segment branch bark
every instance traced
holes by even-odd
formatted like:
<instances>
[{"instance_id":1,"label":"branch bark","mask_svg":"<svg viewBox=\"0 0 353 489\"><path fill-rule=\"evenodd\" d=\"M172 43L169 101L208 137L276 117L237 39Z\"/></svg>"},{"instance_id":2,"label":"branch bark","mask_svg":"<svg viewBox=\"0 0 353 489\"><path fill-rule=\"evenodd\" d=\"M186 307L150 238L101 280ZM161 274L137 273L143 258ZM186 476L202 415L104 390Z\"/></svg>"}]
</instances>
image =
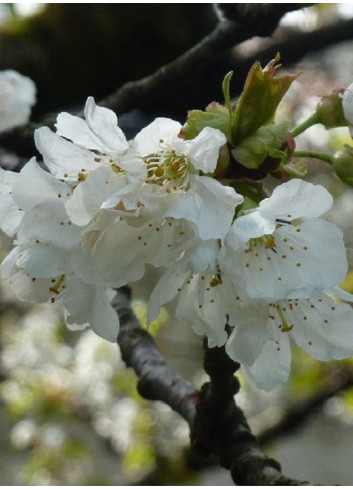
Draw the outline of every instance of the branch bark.
<instances>
[{"instance_id":1,"label":"branch bark","mask_svg":"<svg viewBox=\"0 0 353 489\"><path fill-rule=\"evenodd\" d=\"M150 334L142 328L132 309L130 291L125 287L118 291L116 307L120 322L120 329L117 341L120 347L123 359L127 366L134 369L138 377L137 387L141 396L149 400L159 400L164 402L183 417L192 428L195 416L198 394L194 386L174 371L165 361L160 354Z\"/></svg>"},{"instance_id":2,"label":"branch bark","mask_svg":"<svg viewBox=\"0 0 353 489\"><path fill-rule=\"evenodd\" d=\"M133 109L143 107L144 103L166 93L173 87L185 84L192 74L199 72L205 67L213 64L224 58L227 52L237 44L256 35L265 36L270 36L277 26L280 20L286 12L302 8L302 4L252 4L252 9L246 9L240 4L233 8L233 17L239 20L229 20L221 21L212 32L194 47L172 62L162 67L151 75L140 80L129 82L119 89L97 103L113 110L119 115ZM53 127L57 116L43 120L38 124L32 123L24 127L7 132L0 135L0 142L5 148L17 151L20 156L32 156L38 154L33 141L34 130L39 127L45 125ZM75 114L81 116L82 112Z\"/></svg>"},{"instance_id":3,"label":"branch bark","mask_svg":"<svg viewBox=\"0 0 353 489\"><path fill-rule=\"evenodd\" d=\"M322 407L325 402L336 395L345 390L353 387L353 372L347 368L343 368L333 373L315 393L307 399L300 402L296 402L294 406L287 409L276 423L263 431L256 436L261 445L267 444L273 440L289 434L308 421L315 412Z\"/></svg>"},{"instance_id":4,"label":"branch bark","mask_svg":"<svg viewBox=\"0 0 353 489\"><path fill-rule=\"evenodd\" d=\"M256 35L261 36L270 36L276 28L283 15L290 11L302 8L301 4L251 4L252 8L244 10L244 4L233 5L232 14L232 20L221 21L212 32L194 47L172 62L164 66L151 75L140 80L127 83L127 84L101 101L100 104L109 108L120 114L143 105L144 101L150 101L159 94L166 92L175 85L185 84L188 75L214 63L226 54L226 52L239 43Z\"/></svg>"}]
</instances>

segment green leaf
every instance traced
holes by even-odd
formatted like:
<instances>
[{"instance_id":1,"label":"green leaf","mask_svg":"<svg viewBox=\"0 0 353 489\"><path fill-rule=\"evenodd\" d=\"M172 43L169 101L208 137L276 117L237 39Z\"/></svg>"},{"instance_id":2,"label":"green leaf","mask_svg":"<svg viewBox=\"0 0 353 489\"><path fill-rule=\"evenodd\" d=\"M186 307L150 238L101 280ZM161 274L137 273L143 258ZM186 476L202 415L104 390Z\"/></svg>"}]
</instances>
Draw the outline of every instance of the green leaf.
<instances>
[{"instance_id":1,"label":"green leaf","mask_svg":"<svg viewBox=\"0 0 353 489\"><path fill-rule=\"evenodd\" d=\"M254 134L246 138L237 146L231 150L233 157L242 165L250 169L255 169L259 168L266 158L268 156L281 159L286 155L279 148L286 142L288 131L288 125L285 121L278 124L268 124L270 125L260 127Z\"/></svg>"},{"instance_id":2,"label":"green leaf","mask_svg":"<svg viewBox=\"0 0 353 489\"><path fill-rule=\"evenodd\" d=\"M250 70L245 83L243 91L238 101L233 119L232 127L233 141L237 144L255 132L262 126L270 123L273 119L278 106L291 84L300 75L284 75L276 78L275 75L280 66L278 63L279 59L279 55L278 54L263 70L259 62L255 62Z\"/></svg>"},{"instance_id":3,"label":"green leaf","mask_svg":"<svg viewBox=\"0 0 353 489\"><path fill-rule=\"evenodd\" d=\"M229 142L231 139L231 121L229 112L227 108L215 102L206 107L206 111L194 110L189 111L186 123L181 132L185 139L193 139L206 127L211 127L219 130L223 132Z\"/></svg>"}]
</instances>

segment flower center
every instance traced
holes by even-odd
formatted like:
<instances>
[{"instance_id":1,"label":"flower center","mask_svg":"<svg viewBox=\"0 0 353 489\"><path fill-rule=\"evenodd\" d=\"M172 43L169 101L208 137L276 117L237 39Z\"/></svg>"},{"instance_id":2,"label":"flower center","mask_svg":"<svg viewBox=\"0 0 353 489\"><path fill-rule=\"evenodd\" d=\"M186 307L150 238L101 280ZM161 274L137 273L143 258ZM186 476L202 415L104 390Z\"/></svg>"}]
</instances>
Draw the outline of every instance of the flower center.
<instances>
[{"instance_id":1,"label":"flower center","mask_svg":"<svg viewBox=\"0 0 353 489\"><path fill-rule=\"evenodd\" d=\"M276 245L275 237L272 235L264 235L258 238L251 238L248 243L248 247L247 252L251 252L257 245L261 245L265 247L267 249L275 249Z\"/></svg>"},{"instance_id":2,"label":"flower center","mask_svg":"<svg viewBox=\"0 0 353 489\"><path fill-rule=\"evenodd\" d=\"M146 155L143 159L147 167L147 178L146 183L151 183L162 187L166 193L171 193L172 191L185 190L188 188L190 175L190 165L185 155L177 153L175 150L167 147L163 148L159 153Z\"/></svg>"}]
</instances>

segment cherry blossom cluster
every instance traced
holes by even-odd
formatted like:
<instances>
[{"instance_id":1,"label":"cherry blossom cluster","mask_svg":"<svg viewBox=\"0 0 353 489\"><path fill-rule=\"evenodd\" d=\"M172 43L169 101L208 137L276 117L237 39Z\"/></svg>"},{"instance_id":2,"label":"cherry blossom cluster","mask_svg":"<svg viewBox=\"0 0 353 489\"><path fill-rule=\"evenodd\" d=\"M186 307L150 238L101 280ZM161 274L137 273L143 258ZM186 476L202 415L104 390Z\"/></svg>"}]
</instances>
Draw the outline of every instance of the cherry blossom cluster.
<instances>
[{"instance_id":1,"label":"cherry blossom cluster","mask_svg":"<svg viewBox=\"0 0 353 489\"><path fill-rule=\"evenodd\" d=\"M291 339L315 358L322 360L339 359L351 356L353 351L353 315L351 307L336 298L351 299L339 288L348 268L342 233L336 226L319 217L332 207L332 197L324 187L295 178L279 185L255 207L246 210L244 196L218 174L220 155L228 139L221 130L206 126L192 139L183 139L182 125L170 119L158 118L128 141L119 127L116 115L109 109L97 106L92 98L88 98L84 111L84 119L65 113L58 115L55 133L44 126L35 132L35 142L49 173L33 157L19 173L0 170L0 228L14 239L14 247L1 264L1 272L19 299L40 303L60 304L64 306L66 324L74 330L90 326L97 334L110 341L116 341L120 322L111 304L118 288L143 279L148 264L160 268L163 273L149 299L149 321L155 319L163 305L177 298L177 317L189 323L197 334L206 335L211 347L224 345L229 356L242 365L246 376L261 389L271 390L288 378L291 359L290 347Z\"/></svg>"}]
</instances>

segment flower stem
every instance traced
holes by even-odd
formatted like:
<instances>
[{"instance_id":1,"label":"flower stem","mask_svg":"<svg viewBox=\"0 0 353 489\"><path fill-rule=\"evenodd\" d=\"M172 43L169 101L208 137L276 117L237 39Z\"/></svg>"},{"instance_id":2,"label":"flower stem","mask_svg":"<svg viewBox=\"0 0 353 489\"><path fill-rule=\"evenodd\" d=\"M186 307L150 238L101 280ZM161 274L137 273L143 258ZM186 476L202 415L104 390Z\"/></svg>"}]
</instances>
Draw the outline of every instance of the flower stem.
<instances>
[{"instance_id":1,"label":"flower stem","mask_svg":"<svg viewBox=\"0 0 353 489\"><path fill-rule=\"evenodd\" d=\"M310 127L316 124L320 123L319 115L315 112L307 119L292 130L291 133L292 137L295 137L302 133Z\"/></svg>"},{"instance_id":2,"label":"flower stem","mask_svg":"<svg viewBox=\"0 0 353 489\"><path fill-rule=\"evenodd\" d=\"M294 151L293 156L294 157L300 157L315 158L326 162L332 165L334 160L333 155L325 153L313 151Z\"/></svg>"}]
</instances>

